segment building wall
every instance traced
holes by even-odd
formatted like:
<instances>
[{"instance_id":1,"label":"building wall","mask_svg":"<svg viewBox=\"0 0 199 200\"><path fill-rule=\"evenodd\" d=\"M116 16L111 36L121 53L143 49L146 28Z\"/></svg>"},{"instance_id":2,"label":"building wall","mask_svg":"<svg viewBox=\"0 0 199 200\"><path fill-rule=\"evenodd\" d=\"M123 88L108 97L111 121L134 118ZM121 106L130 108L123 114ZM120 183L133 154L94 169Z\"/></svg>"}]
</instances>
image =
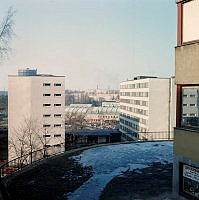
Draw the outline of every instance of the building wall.
<instances>
[{"instance_id":1,"label":"building wall","mask_svg":"<svg viewBox=\"0 0 199 200\"><path fill-rule=\"evenodd\" d=\"M150 90L149 95L149 102L150 100L149 109L149 118L150 116L149 125L149 131L152 132L156 132L161 131L159 132L168 131L169 127L169 119L168 121L169 115L169 79L151 79L149 86L150 87L149 90Z\"/></svg>"},{"instance_id":2,"label":"building wall","mask_svg":"<svg viewBox=\"0 0 199 200\"><path fill-rule=\"evenodd\" d=\"M175 52L175 66L176 80L176 84L198 84L199 70L198 71L199 55L199 43L195 43L195 44L176 47Z\"/></svg>"},{"instance_id":3,"label":"building wall","mask_svg":"<svg viewBox=\"0 0 199 200\"><path fill-rule=\"evenodd\" d=\"M174 148L174 154L176 155L180 155L191 159L199 162L199 148L198 150L199 144L199 136L198 131L191 130L187 129L175 129L175 133Z\"/></svg>"},{"instance_id":4,"label":"building wall","mask_svg":"<svg viewBox=\"0 0 199 200\"><path fill-rule=\"evenodd\" d=\"M65 98L64 94L65 88L64 77L46 76L9 76L8 85L8 114L9 140L16 140L16 134L19 134L19 129L24 127L24 120L34 121L35 124L39 130L40 135L52 135L46 140L46 144L51 145L58 144L65 141L64 115L65 105ZM14 155L13 150L9 150L9 160L13 159ZM52 86L43 86L44 83L50 83ZM54 86L54 83L61 83L61 86ZM54 114L61 114L61 117L54 117ZM44 104L52 104L48 107L44 107L43 103ZM55 107L54 104L61 104L61 107ZM61 127L54 127L55 124L61 124ZM42 127L46 124L50 124L50 127ZM50 117L44 117L45 114L50 114ZM61 134L61 137L56 137L53 135L58 135ZM44 94L51 94L51 96L44 96ZM61 96L54 96L54 94L61 94ZM38 142L37 144L42 144Z\"/></svg>"},{"instance_id":5,"label":"building wall","mask_svg":"<svg viewBox=\"0 0 199 200\"><path fill-rule=\"evenodd\" d=\"M44 77L36 76L32 78L32 85L31 92L32 90L31 107L31 112L33 119L37 119L43 123L43 125L45 124L49 124L52 126L49 128L47 128L48 134L52 135L51 136L49 140L49 144L51 145L60 143L65 141L64 140L65 134L64 127L65 95L64 97L65 85L64 77ZM51 83L51 86L43 86L43 83ZM52 105L49 107L44 107L43 104L47 104L48 103ZM44 114L51 114L51 116L49 117L43 117ZM54 86L55 83L61 83L61 86ZM61 117L55 117L54 114L61 114ZM55 124L61 124L61 127L54 127ZM55 107L54 104L61 104L61 106L59 107ZM61 134L61 137L54 137L54 135L59 135L57 134ZM43 94L51 94L51 96L43 96ZM61 96L54 96L54 94L61 94Z\"/></svg>"},{"instance_id":6,"label":"building wall","mask_svg":"<svg viewBox=\"0 0 199 200\"><path fill-rule=\"evenodd\" d=\"M122 82L120 85L120 131L124 134L122 135L123 139L123 140L130 139L136 140L140 137L136 133L140 131L141 132L148 132L148 122L149 118L148 114L149 108L149 95L148 97L149 90L148 86L149 82L149 79L141 79L139 80L134 80ZM129 85L135 85L135 88L125 88ZM137 84L146 84L146 86L140 86ZM129 95L124 93L137 93L135 94L131 94ZM126 101L130 101L131 102L126 102ZM126 107L125 109L124 111L124 107Z\"/></svg>"}]
</instances>

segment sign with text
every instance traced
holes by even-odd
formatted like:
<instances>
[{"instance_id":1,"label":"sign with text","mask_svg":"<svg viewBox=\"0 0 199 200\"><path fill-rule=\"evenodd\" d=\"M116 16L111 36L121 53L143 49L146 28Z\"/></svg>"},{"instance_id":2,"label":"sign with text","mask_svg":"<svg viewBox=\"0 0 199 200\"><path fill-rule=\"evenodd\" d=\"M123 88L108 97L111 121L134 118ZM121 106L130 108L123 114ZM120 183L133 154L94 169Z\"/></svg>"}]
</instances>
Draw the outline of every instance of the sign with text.
<instances>
[{"instance_id":1,"label":"sign with text","mask_svg":"<svg viewBox=\"0 0 199 200\"><path fill-rule=\"evenodd\" d=\"M183 168L183 176L192 180L199 182L199 169L186 165L184 165Z\"/></svg>"},{"instance_id":2,"label":"sign with text","mask_svg":"<svg viewBox=\"0 0 199 200\"><path fill-rule=\"evenodd\" d=\"M185 164L183 164L183 192L185 192L185 193L194 197L198 199L199 197L199 169Z\"/></svg>"}]
</instances>

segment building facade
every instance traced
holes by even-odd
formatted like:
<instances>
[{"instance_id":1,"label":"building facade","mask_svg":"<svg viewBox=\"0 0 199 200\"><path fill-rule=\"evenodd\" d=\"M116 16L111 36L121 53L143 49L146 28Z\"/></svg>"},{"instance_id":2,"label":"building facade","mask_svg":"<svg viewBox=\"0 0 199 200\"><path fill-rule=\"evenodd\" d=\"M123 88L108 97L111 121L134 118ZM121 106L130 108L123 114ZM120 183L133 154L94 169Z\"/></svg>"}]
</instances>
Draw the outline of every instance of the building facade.
<instances>
[{"instance_id":1,"label":"building facade","mask_svg":"<svg viewBox=\"0 0 199 200\"><path fill-rule=\"evenodd\" d=\"M25 69L27 70L19 70L19 75L9 76L8 79L8 125L9 129L8 132L9 142L11 143L11 147L9 149L9 161L15 157L19 156L20 152L20 147L24 151L28 151L29 145L25 143L32 143L32 150L35 150L39 148L43 148L45 146L55 146L65 142L64 112L65 106L65 99L64 95L65 89L65 76L58 76L41 74L37 74L36 70ZM22 137L24 141L23 145L20 141Z\"/></svg>"},{"instance_id":2,"label":"building facade","mask_svg":"<svg viewBox=\"0 0 199 200\"><path fill-rule=\"evenodd\" d=\"M170 113L175 113L175 91L174 78L162 78L141 76L140 77L136 77L132 80L127 81L120 83L120 130L123 134L122 135L122 140L159 140L168 138L169 139L173 139L173 128L175 125L175 117Z\"/></svg>"},{"instance_id":3,"label":"building facade","mask_svg":"<svg viewBox=\"0 0 199 200\"><path fill-rule=\"evenodd\" d=\"M173 188L174 196L178 199L193 199L195 200L199 199L199 114L198 116L199 108L199 55L199 0L176 0L178 11L178 26L177 45L175 49L175 68L176 74L177 96L176 128L174 130L174 153Z\"/></svg>"}]
</instances>

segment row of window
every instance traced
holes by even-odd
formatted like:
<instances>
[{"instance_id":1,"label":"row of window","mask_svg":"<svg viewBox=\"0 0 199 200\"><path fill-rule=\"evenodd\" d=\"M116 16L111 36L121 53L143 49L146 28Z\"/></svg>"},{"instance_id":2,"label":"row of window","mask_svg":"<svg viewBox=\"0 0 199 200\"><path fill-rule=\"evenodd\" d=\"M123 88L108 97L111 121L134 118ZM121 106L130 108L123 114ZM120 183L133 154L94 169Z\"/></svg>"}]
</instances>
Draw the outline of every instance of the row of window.
<instances>
[{"instance_id":1,"label":"row of window","mask_svg":"<svg viewBox=\"0 0 199 200\"><path fill-rule=\"evenodd\" d=\"M120 88L123 89L129 89L142 88L148 88L148 82L144 83L142 83L130 84L120 85Z\"/></svg>"},{"instance_id":2,"label":"row of window","mask_svg":"<svg viewBox=\"0 0 199 200\"><path fill-rule=\"evenodd\" d=\"M196 117L198 115L195 113L189 113L191 114L186 113L186 115L184 112L183 116L185 116L190 117L188 116L192 117Z\"/></svg>"},{"instance_id":3,"label":"row of window","mask_svg":"<svg viewBox=\"0 0 199 200\"><path fill-rule=\"evenodd\" d=\"M191 106L192 107L196 107L196 104L183 104L184 107Z\"/></svg>"},{"instance_id":4,"label":"row of window","mask_svg":"<svg viewBox=\"0 0 199 200\"><path fill-rule=\"evenodd\" d=\"M43 104L43 107L50 107L52 105L50 104ZM54 104L54 107L61 107L61 104Z\"/></svg>"},{"instance_id":5,"label":"row of window","mask_svg":"<svg viewBox=\"0 0 199 200\"><path fill-rule=\"evenodd\" d=\"M120 99L120 102L125 103L137 105L144 106L148 106L148 102L146 101L139 100L125 99Z\"/></svg>"},{"instance_id":6,"label":"row of window","mask_svg":"<svg viewBox=\"0 0 199 200\"><path fill-rule=\"evenodd\" d=\"M126 120L121 119L120 122L120 124L123 124L132 128L133 129L135 130L133 131L140 132L146 132L147 130L147 129L142 127L138 125L133 123Z\"/></svg>"},{"instance_id":7,"label":"row of window","mask_svg":"<svg viewBox=\"0 0 199 200\"><path fill-rule=\"evenodd\" d=\"M122 125L120 125L120 129L123 130L128 133L137 138L138 138L138 133L134 132L130 129Z\"/></svg>"},{"instance_id":8,"label":"row of window","mask_svg":"<svg viewBox=\"0 0 199 200\"><path fill-rule=\"evenodd\" d=\"M53 147L61 147L61 144L50 145L46 144L45 146L46 148Z\"/></svg>"},{"instance_id":9,"label":"row of window","mask_svg":"<svg viewBox=\"0 0 199 200\"><path fill-rule=\"evenodd\" d=\"M139 97L148 97L148 92L120 92L120 96L126 96Z\"/></svg>"},{"instance_id":10,"label":"row of window","mask_svg":"<svg viewBox=\"0 0 199 200\"><path fill-rule=\"evenodd\" d=\"M43 94L43 96L51 96L51 94L50 93L47 93ZM56 94L53 95L55 96L61 96L61 94L60 93L56 93Z\"/></svg>"},{"instance_id":11,"label":"row of window","mask_svg":"<svg viewBox=\"0 0 199 200\"><path fill-rule=\"evenodd\" d=\"M121 105L120 108L122 110L124 110L132 112L138 114L147 116L148 114L147 110L140 109L132 107L126 106Z\"/></svg>"},{"instance_id":12,"label":"row of window","mask_svg":"<svg viewBox=\"0 0 199 200\"><path fill-rule=\"evenodd\" d=\"M43 86L51 86L51 83L43 83ZM54 86L61 86L63 84L59 83L54 83Z\"/></svg>"},{"instance_id":13,"label":"row of window","mask_svg":"<svg viewBox=\"0 0 199 200\"><path fill-rule=\"evenodd\" d=\"M43 117L47 117L45 118L50 117L51 117L51 114L44 114ZM54 114L54 117L62 117L62 114Z\"/></svg>"},{"instance_id":14,"label":"row of window","mask_svg":"<svg viewBox=\"0 0 199 200\"><path fill-rule=\"evenodd\" d=\"M43 135L43 137L51 137L51 135L50 134L47 134ZM54 137L61 137L61 134L54 134Z\"/></svg>"},{"instance_id":15,"label":"row of window","mask_svg":"<svg viewBox=\"0 0 199 200\"><path fill-rule=\"evenodd\" d=\"M49 124L43 124L44 129L45 128L50 127L52 126ZM54 127L62 127L62 125L60 124L54 124Z\"/></svg>"},{"instance_id":16,"label":"row of window","mask_svg":"<svg viewBox=\"0 0 199 200\"><path fill-rule=\"evenodd\" d=\"M136 117L131 115L127 115L123 113L121 113L120 116L124 118L126 118L130 120L138 123L141 124L147 125L148 121L145 119Z\"/></svg>"},{"instance_id":17,"label":"row of window","mask_svg":"<svg viewBox=\"0 0 199 200\"><path fill-rule=\"evenodd\" d=\"M199 105L196 100L197 97L198 99L199 90L199 86L184 86L186 87L182 87L181 100L182 104L181 105L182 108L181 119L180 125L182 126L191 127L199 127L199 118L197 113L193 111L193 108L194 107L195 107L194 110L199 110ZM187 98L190 97L195 98L195 103L186 102L190 99ZM191 106L192 108L191 110L189 110ZM186 112L189 111L191 112Z\"/></svg>"},{"instance_id":18,"label":"row of window","mask_svg":"<svg viewBox=\"0 0 199 200\"><path fill-rule=\"evenodd\" d=\"M197 96L194 94L183 94L183 97L188 97L195 98Z\"/></svg>"}]
</instances>

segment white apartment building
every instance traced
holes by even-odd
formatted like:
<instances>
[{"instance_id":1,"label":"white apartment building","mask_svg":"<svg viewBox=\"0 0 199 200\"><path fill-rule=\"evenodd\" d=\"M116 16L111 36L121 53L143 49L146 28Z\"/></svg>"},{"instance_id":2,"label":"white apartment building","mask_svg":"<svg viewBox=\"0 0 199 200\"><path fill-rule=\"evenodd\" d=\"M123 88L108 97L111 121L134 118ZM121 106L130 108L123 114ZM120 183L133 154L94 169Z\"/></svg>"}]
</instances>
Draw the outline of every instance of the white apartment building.
<instances>
[{"instance_id":1,"label":"white apartment building","mask_svg":"<svg viewBox=\"0 0 199 200\"><path fill-rule=\"evenodd\" d=\"M176 92L174 82L174 78L161 78L144 76L136 77L132 80L121 82L120 87L120 130L122 133L122 140L139 140L144 139L148 140L152 139L154 140L169 139L173 138L173 127L175 126Z\"/></svg>"},{"instance_id":2,"label":"white apartment building","mask_svg":"<svg viewBox=\"0 0 199 200\"><path fill-rule=\"evenodd\" d=\"M8 78L8 135L9 141L13 141L17 144L18 139L20 134L24 134L27 122L32 125L31 130L34 126L34 132L36 129L38 134L42 137L40 139L45 139L45 146L59 146L60 143L64 143L65 141L64 113L65 107L65 76L58 76L43 74L37 74L37 70L28 69L18 71L18 75L10 75ZM13 149L9 147L9 160L10 160L17 156ZM39 145L38 149L43 147L39 141L39 137L38 138L38 142L34 141L34 143Z\"/></svg>"}]
</instances>

